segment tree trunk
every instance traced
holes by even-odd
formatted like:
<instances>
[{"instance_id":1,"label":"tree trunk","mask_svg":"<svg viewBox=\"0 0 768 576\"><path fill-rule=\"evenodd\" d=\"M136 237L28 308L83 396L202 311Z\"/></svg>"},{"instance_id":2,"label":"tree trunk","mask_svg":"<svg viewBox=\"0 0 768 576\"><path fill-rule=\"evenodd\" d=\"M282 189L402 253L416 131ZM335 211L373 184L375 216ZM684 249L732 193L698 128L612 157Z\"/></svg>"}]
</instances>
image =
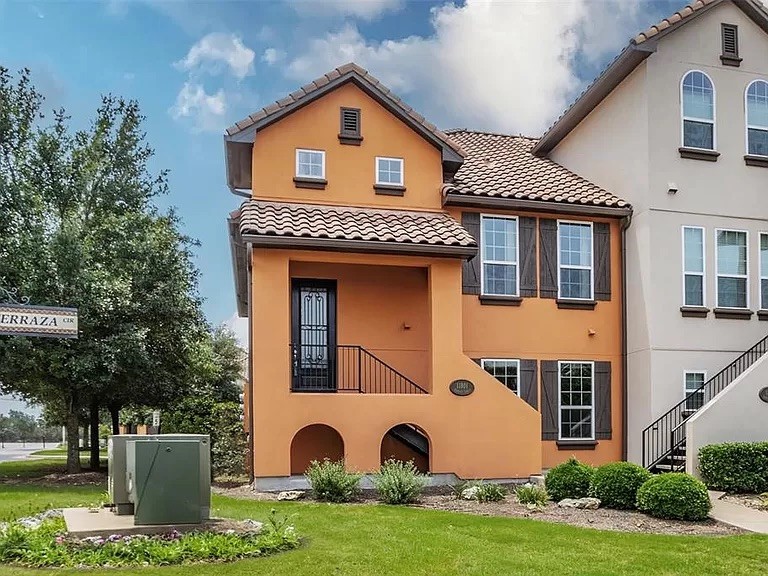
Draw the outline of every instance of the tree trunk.
<instances>
[{"instance_id":1,"label":"tree trunk","mask_svg":"<svg viewBox=\"0 0 768 576\"><path fill-rule=\"evenodd\" d=\"M115 406L110 406L109 410L111 418L112 434L116 435L120 434L119 423L119 407Z\"/></svg>"},{"instance_id":2,"label":"tree trunk","mask_svg":"<svg viewBox=\"0 0 768 576\"><path fill-rule=\"evenodd\" d=\"M68 411L65 426L66 430L67 452L67 474L73 474L81 472L80 462L79 443L80 437L78 411L74 401L71 401Z\"/></svg>"},{"instance_id":3,"label":"tree trunk","mask_svg":"<svg viewBox=\"0 0 768 576\"><path fill-rule=\"evenodd\" d=\"M93 470L99 470L100 466L100 462L99 427L99 404L95 401L90 404L90 468Z\"/></svg>"}]
</instances>

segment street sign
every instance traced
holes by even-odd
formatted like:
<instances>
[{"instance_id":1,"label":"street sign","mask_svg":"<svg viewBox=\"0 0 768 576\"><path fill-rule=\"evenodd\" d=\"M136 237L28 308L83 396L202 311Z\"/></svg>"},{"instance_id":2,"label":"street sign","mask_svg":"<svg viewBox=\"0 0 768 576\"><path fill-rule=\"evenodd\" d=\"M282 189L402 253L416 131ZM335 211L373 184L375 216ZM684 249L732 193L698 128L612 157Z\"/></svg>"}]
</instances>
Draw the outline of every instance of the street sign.
<instances>
[{"instance_id":1,"label":"street sign","mask_svg":"<svg viewBox=\"0 0 768 576\"><path fill-rule=\"evenodd\" d=\"M78 311L74 308L50 307L25 304L0 304L0 335L49 337L58 338L78 338Z\"/></svg>"}]
</instances>

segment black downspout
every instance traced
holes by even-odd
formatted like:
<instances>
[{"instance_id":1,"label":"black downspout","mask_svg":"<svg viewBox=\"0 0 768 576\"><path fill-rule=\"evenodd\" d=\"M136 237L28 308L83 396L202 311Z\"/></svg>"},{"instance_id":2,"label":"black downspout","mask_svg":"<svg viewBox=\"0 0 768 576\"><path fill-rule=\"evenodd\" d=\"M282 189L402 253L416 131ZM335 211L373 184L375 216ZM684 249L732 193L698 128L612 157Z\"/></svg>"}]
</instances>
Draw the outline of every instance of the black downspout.
<instances>
[{"instance_id":1,"label":"black downspout","mask_svg":"<svg viewBox=\"0 0 768 576\"><path fill-rule=\"evenodd\" d=\"M620 224L621 229L620 242L621 244L620 248L622 281L622 316L621 320L622 328L622 415L623 421L622 456L622 460L626 462L628 455L628 384L627 380L628 372L628 364L627 321L628 310L627 297L627 275L626 238L627 230L631 224L631 214L621 219Z\"/></svg>"}]
</instances>

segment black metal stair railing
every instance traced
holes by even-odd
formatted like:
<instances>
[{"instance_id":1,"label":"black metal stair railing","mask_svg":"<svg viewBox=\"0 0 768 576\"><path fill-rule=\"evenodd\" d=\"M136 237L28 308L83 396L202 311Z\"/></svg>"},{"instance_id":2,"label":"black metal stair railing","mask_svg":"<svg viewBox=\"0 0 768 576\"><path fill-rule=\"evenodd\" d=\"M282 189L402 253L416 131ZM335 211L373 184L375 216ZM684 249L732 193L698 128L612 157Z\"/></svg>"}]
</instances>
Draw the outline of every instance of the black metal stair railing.
<instances>
[{"instance_id":1,"label":"black metal stair railing","mask_svg":"<svg viewBox=\"0 0 768 576\"><path fill-rule=\"evenodd\" d=\"M359 345L343 345L331 346L312 344L304 345L292 344L292 392L352 392L372 394L427 394L426 390L372 353Z\"/></svg>"},{"instance_id":2,"label":"black metal stair railing","mask_svg":"<svg viewBox=\"0 0 768 576\"><path fill-rule=\"evenodd\" d=\"M652 468L669 457L671 469L675 469L673 456L675 451L684 445L686 438L685 421L724 389L768 351L768 335L745 352L696 390L690 393L681 401L645 429L642 434L642 451L643 465L647 468Z\"/></svg>"}]
</instances>

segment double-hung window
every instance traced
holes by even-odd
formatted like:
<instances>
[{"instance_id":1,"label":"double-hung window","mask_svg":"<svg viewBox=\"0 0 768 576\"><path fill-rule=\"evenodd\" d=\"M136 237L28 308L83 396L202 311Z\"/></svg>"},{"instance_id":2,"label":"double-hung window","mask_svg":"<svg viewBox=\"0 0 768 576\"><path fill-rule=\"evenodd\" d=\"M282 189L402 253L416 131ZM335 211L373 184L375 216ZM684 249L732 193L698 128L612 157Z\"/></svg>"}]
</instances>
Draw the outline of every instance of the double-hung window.
<instances>
[{"instance_id":1,"label":"double-hung window","mask_svg":"<svg viewBox=\"0 0 768 576\"><path fill-rule=\"evenodd\" d=\"M518 246L518 220L514 217L488 216L482 215L481 222L482 294L487 295L510 296L519 296Z\"/></svg>"},{"instance_id":2,"label":"double-hung window","mask_svg":"<svg viewBox=\"0 0 768 576\"><path fill-rule=\"evenodd\" d=\"M570 362L562 361L558 363L559 377L559 438L565 440L594 440L594 362Z\"/></svg>"},{"instance_id":3,"label":"double-hung window","mask_svg":"<svg viewBox=\"0 0 768 576\"><path fill-rule=\"evenodd\" d=\"M709 77L701 71L691 71L686 74L681 82L682 104L682 139L684 147L711 150L715 150L715 93L713 85Z\"/></svg>"},{"instance_id":4,"label":"double-hung window","mask_svg":"<svg viewBox=\"0 0 768 576\"><path fill-rule=\"evenodd\" d=\"M683 250L684 306L704 306L705 267L704 228L685 226L682 228L683 234Z\"/></svg>"},{"instance_id":5,"label":"double-hung window","mask_svg":"<svg viewBox=\"0 0 768 576\"><path fill-rule=\"evenodd\" d=\"M403 159L399 158L376 157L376 177L375 184L393 186L404 186Z\"/></svg>"},{"instance_id":6,"label":"double-hung window","mask_svg":"<svg viewBox=\"0 0 768 576\"><path fill-rule=\"evenodd\" d=\"M593 229L591 223L583 223L558 221L558 248L559 260L558 273L559 297L565 299L574 299L593 300Z\"/></svg>"},{"instance_id":7,"label":"double-hung window","mask_svg":"<svg viewBox=\"0 0 768 576\"><path fill-rule=\"evenodd\" d=\"M748 243L747 232L732 230L718 230L716 232L716 248L717 306L721 308L748 308L749 303L748 292Z\"/></svg>"},{"instance_id":8,"label":"double-hung window","mask_svg":"<svg viewBox=\"0 0 768 576\"><path fill-rule=\"evenodd\" d=\"M768 82L761 80L755 80L748 87L746 91L747 152L749 155L768 156Z\"/></svg>"},{"instance_id":9,"label":"double-hung window","mask_svg":"<svg viewBox=\"0 0 768 576\"><path fill-rule=\"evenodd\" d=\"M320 150L296 149L296 177L302 178L325 179L325 152Z\"/></svg>"},{"instance_id":10,"label":"double-hung window","mask_svg":"<svg viewBox=\"0 0 768 576\"><path fill-rule=\"evenodd\" d=\"M706 371L685 371L684 377L685 410L697 410L703 406L704 392L701 388L706 381Z\"/></svg>"},{"instance_id":11,"label":"double-hung window","mask_svg":"<svg viewBox=\"0 0 768 576\"><path fill-rule=\"evenodd\" d=\"M760 308L764 310L768 309L768 233L761 233L760 236Z\"/></svg>"},{"instance_id":12,"label":"double-hung window","mask_svg":"<svg viewBox=\"0 0 768 576\"><path fill-rule=\"evenodd\" d=\"M481 365L483 369L498 380L514 393L519 395L519 381L520 361L512 359L481 359Z\"/></svg>"}]
</instances>

